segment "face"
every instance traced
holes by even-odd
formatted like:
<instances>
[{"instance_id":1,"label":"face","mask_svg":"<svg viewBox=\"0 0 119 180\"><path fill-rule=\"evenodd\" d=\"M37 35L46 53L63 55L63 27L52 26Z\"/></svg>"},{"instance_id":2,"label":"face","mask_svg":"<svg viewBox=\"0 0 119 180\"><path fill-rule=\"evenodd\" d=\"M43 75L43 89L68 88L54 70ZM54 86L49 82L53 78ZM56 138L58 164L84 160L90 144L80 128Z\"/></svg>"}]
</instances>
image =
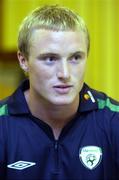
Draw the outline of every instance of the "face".
<instances>
[{"instance_id":1,"label":"face","mask_svg":"<svg viewBox=\"0 0 119 180\"><path fill-rule=\"evenodd\" d=\"M51 105L62 105L71 104L76 101L82 88L84 80L84 76L86 65L87 53L87 49L86 38L84 33L79 31L59 31L43 30L35 30L32 35L30 42L30 49L28 61L26 60L22 61L22 64L26 64L24 65L27 66L29 75L30 85L30 93L40 101L44 103L48 103Z\"/></svg>"}]
</instances>

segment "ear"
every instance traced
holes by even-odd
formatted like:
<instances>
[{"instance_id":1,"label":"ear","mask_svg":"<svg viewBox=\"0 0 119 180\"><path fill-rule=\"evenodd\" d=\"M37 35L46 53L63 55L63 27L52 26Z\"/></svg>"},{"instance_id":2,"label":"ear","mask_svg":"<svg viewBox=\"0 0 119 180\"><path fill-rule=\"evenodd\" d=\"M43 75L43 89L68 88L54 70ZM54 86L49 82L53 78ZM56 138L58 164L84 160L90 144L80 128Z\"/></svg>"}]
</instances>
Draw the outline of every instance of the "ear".
<instances>
[{"instance_id":1,"label":"ear","mask_svg":"<svg viewBox=\"0 0 119 180\"><path fill-rule=\"evenodd\" d=\"M17 55L19 62L20 66L23 70L23 71L27 73L29 68L28 67L28 62L27 58L23 55L23 52L22 54L19 50L17 53Z\"/></svg>"}]
</instances>

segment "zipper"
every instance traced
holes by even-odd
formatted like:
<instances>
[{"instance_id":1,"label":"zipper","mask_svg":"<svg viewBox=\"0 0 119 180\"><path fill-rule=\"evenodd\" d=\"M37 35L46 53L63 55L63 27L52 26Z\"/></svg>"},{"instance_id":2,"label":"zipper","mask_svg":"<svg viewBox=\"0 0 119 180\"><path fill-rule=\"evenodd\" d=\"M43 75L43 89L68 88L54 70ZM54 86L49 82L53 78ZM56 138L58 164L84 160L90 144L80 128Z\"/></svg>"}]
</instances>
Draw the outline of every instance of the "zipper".
<instances>
[{"instance_id":1,"label":"zipper","mask_svg":"<svg viewBox=\"0 0 119 180\"><path fill-rule=\"evenodd\" d=\"M55 140L54 146L54 150L55 156L54 155L55 159L55 174L58 174L59 172L59 145L58 140Z\"/></svg>"},{"instance_id":2,"label":"zipper","mask_svg":"<svg viewBox=\"0 0 119 180\"><path fill-rule=\"evenodd\" d=\"M58 149L58 140L55 140L55 147L54 145L56 152Z\"/></svg>"}]
</instances>

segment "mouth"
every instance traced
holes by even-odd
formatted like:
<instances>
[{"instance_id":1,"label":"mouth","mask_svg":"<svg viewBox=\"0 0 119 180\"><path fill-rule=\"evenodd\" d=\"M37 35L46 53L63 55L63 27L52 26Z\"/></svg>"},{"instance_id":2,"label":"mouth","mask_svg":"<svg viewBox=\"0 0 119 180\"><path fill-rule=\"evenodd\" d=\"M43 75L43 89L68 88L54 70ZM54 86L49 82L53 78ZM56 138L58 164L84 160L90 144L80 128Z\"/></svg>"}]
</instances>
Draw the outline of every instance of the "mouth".
<instances>
[{"instance_id":1,"label":"mouth","mask_svg":"<svg viewBox=\"0 0 119 180\"><path fill-rule=\"evenodd\" d=\"M74 86L70 85L57 85L53 87L57 93L62 94L68 94L72 88Z\"/></svg>"}]
</instances>

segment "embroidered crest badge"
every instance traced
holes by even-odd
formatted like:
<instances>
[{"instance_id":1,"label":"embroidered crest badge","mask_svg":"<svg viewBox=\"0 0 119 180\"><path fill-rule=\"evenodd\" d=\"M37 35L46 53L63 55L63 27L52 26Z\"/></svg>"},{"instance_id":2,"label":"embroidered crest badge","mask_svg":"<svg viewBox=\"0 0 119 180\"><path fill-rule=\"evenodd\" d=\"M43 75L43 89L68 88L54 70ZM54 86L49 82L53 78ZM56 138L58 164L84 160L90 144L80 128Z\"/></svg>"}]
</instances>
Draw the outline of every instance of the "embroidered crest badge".
<instances>
[{"instance_id":1,"label":"embroidered crest badge","mask_svg":"<svg viewBox=\"0 0 119 180\"><path fill-rule=\"evenodd\" d=\"M84 146L86 147L82 147L79 151L79 157L82 164L87 168L91 170L92 170L97 167L100 163L102 159L102 149L100 147L96 146Z\"/></svg>"}]
</instances>

